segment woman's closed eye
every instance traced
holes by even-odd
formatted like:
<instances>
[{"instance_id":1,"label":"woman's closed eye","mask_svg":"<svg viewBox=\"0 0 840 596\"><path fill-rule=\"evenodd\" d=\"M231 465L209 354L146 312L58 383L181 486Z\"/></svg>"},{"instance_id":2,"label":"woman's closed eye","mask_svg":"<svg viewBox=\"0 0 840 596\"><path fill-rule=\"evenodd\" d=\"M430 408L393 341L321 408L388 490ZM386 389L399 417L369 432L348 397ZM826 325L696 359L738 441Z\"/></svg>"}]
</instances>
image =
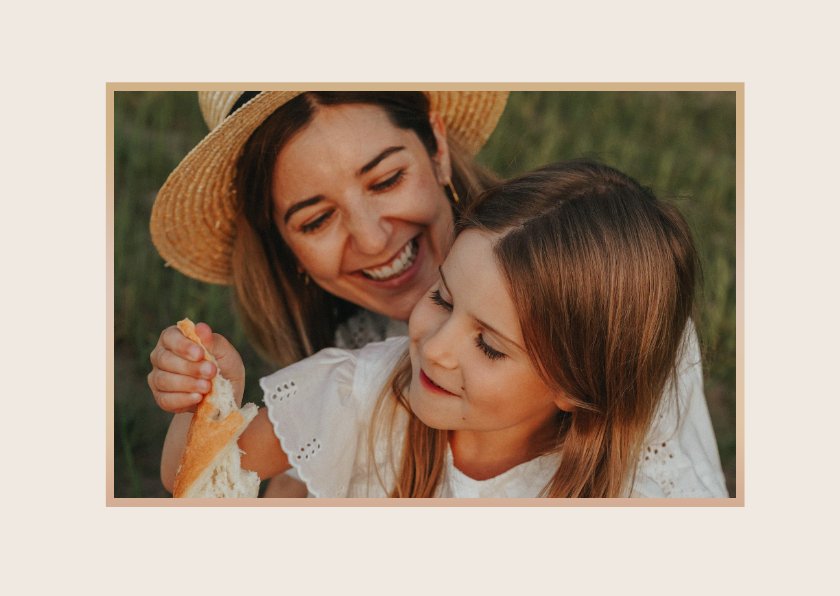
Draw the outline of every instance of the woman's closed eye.
<instances>
[{"instance_id":1,"label":"woman's closed eye","mask_svg":"<svg viewBox=\"0 0 840 596\"><path fill-rule=\"evenodd\" d=\"M300 231L305 234L311 233L317 230L333 216L335 209L330 209L324 212L300 225ZM372 184L369 188L374 192L383 192L395 187L403 180L405 173L405 169L401 169L382 181Z\"/></svg>"},{"instance_id":2,"label":"woman's closed eye","mask_svg":"<svg viewBox=\"0 0 840 596\"><path fill-rule=\"evenodd\" d=\"M371 184L370 189L375 192L380 192L388 190L395 186L402 181L405 173L405 169L399 169L398 171L384 180Z\"/></svg>"},{"instance_id":3,"label":"woman's closed eye","mask_svg":"<svg viewBox=\"0 0 840 596\"><path fill-rule=\"evenodd\" d=\"M334 213L334 209L326 211L314 218L303 223L300 227L300 231L304 233L310 233L315 231L320 228L323 224L327 222Z\"/></svg>"}]
</instances>

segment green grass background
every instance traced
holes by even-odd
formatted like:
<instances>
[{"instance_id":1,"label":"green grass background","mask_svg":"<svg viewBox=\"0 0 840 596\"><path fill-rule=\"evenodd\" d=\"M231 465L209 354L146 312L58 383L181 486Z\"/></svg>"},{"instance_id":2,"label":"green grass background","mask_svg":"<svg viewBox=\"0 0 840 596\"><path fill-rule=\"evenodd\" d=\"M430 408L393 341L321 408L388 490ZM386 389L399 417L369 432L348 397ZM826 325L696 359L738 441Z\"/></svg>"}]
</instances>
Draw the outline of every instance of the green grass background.
<instances>
[{"instance_id":1,"label":"green grass background","mask_svg":"<svg viewBox=\"0 0 840 596\"><path fill-rule=\"evenodd\" d=\"M479 161L505 177L554 161L583 156L597 158L624 171L655 190L659 196L674 199L691 225L703 260L704 280L698 329L704 352L705 388L730 493L735 496L735 351L736 117L734 92L514 92L493 136L479 155ZM159 479L160 452L170 416L157 408L146 383L150 354L162 329L183 317L207 321L241 350L247 369L246 401L260 401L257 378L272 371L252 351L237 321L228 288L196 282L165 266L151 244L148 222L155 194L180 159L207 133L193 92L114 92L114 178L115 412L114 497L166 497Z\"/></svg>"}]
</instances>

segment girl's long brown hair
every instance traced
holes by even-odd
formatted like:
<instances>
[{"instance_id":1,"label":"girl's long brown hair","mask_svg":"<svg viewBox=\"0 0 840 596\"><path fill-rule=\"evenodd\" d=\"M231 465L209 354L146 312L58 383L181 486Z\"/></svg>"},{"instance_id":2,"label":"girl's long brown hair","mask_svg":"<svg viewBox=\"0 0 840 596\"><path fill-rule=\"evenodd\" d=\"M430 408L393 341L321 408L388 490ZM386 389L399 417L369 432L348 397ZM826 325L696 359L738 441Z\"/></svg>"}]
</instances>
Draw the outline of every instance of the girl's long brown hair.
<instances>
[{"instance_id":1,"label":"girl's long brown hair","mask_svg":"<svg viewBox=\"0 0 840 596\"><path fill-rule=\"evenodd\" d=\"M238 161L235 184L239 202L232 262L234 292L239 313L249 337L262 357L276 366L285 366L334 343L337 326L359 308L326 292L313 283L306 283L298 271L295 257L283 240L274 222L271 184L277 157L288 141L309 123L320 107L343 104L369 104L381 107L395 126L414 131L431 156L439 149L429 121L429 101L422 92L338 92L308 92L298 96L274 112L249 138ZM477 164L450 134L448 141L453 174L452 183L463 204L498 180L490 172Z\"/></svg>"},{"instance_id":2,"label":"girl's long brown hair","mask_svg":"<svg viewBox=\"0 0 840 596\"><path fill-rule=\"evenodd\" d=\"M495 234L494 255L507 280L513 302L517 307L526 348L543 380L574 404L574 411L558 416L556 449L561 453L559 468L542 494L551 497L616 497L630 494L636 462L665 387L672 379L693 305L699 263L688 226L676 209L656 199L651 191L617 170L591 161L572 161L542 168L489 190L474 202L459 221L457 230L475 229ZM430 429L411 413L392 496L434 497L441 481L447 431ZM395 373L387 392L407 409L404 393L407 388L406 361Z\"/></svg>"}]
</instances>

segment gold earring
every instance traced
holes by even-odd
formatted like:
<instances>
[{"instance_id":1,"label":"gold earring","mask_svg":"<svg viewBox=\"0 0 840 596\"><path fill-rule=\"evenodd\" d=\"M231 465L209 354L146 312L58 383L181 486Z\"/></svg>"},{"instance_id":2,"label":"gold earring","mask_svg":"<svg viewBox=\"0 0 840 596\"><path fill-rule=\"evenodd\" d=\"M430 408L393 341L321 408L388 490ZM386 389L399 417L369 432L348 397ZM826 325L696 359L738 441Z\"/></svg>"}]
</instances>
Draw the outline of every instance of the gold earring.
<instances>
[{"instance_id":1,"label":"gold earring","mask_svg":"<svg viewBox=\"0 0 840 596\"><path fill-rule=\"evenodd\" d=\"M310 282L310 279L308 273L303 269L302 269L299 265L297 269L299 277L303 277L304 285L308 286Z\"/></svg>"},{"instance_id":2,"label":"gold earring","mask_svg":"<svg viewBox=\"0 0 840 596\"><path fill-rule=\"evenodd\" d=\"M445 186L451 199L456 205L460 203L460 198L457 192L451 182L446 182Z\"/></svg>"}]
</instances>

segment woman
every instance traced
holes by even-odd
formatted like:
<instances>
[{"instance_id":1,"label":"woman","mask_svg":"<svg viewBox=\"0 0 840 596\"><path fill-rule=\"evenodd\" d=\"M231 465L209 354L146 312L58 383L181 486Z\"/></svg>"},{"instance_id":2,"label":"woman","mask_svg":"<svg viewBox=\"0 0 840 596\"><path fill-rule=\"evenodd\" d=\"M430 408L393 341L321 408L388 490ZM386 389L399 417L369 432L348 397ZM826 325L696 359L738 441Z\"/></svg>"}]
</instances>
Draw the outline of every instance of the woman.
<instances>
[{"instance_id":1,"label":"woman","mask_svg":"<svg viewBox=\"0 0 840 596\"><path fill-rule=\"evenodd\" d=\"M273 364L282 367L327 346L356 347L406 331L404 322L424 291L432 284L452 240L453 210L496 180L472 160L495 126L506 102L506 93L490 92L211 92L199 94L202 113L213 131L178 165L157 196L150 225L155 246L172 267L203 281L234 284L238 307L246 328L258 351ZM200 382L189 376L203 365L188 359L188 346L174 327L163 332L151 356L153 370L147 379L158 404L169 411L184 412L200 400L216 370L206 362Z\"/></svg>"}]
</instances>

